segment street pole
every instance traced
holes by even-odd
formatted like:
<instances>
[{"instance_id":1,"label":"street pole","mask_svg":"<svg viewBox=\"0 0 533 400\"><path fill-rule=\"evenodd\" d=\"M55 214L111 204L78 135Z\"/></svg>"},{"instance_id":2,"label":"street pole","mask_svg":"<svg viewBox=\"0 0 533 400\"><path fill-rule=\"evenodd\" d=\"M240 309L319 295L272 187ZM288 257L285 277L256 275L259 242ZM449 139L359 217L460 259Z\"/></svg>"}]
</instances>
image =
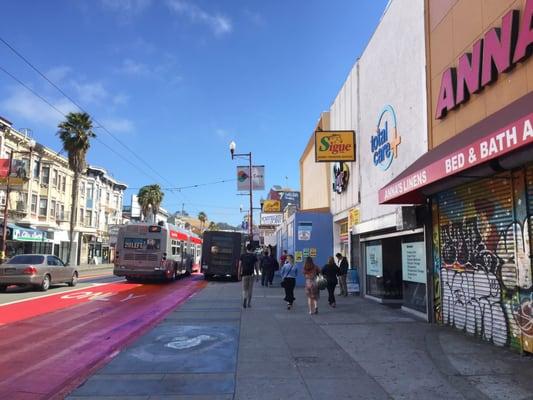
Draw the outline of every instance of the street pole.
<instances>
[{"instance_id":1,"label":"street pole","mask_svg":"<svg viewBox=\"0 0 533 400\"><path fill-rule=\"evenodd\" d=\"M7 177L6 190L6 199L4 209L3 219L2 240L2 248L1 261L3 262L6 256L7 242L6 244L7 238L7 228L8 214L8 210L10 191L10 181L11 169L13 157L13 149L10 154L9 161Z\"/></svg>"},{"instance_id":2,"label":"street pole","mask_svg":"<svg viewBox=\"0 0 533 400\"><path fill-rule=\"evenodd\" d=\"M253 186L252 165L252 152L248 153L249 159L249 175L250 183L249 181L250 213L249 223L250 239L250 243L254 242L253 241Z\"/></svg>"}]
</instances>

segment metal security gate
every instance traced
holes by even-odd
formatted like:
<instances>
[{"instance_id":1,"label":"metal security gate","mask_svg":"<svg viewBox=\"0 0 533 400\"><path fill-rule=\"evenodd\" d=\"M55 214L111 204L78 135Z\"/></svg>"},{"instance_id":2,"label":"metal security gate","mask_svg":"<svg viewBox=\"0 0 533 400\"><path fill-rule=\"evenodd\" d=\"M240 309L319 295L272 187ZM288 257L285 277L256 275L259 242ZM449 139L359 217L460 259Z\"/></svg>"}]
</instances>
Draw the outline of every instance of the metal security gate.
<instances>
[{"instance_id":1,"label":"metal security gate","mask_svg":"<svg viewBox=\"0 0 533 400\"><path fill-rule=\"evenodd\" d=\"M511 173L504 173L491 178L482 179L445 191L435 196L434 203L437 207L437 221L433 221L438 250L436 263L439 269L441 296L441 321L499 345L510 345L516 327L512 320L511 302L506 296L506 285L516 282L514 215L513 198L513 182Z\"/></svg>"}]
</instances>

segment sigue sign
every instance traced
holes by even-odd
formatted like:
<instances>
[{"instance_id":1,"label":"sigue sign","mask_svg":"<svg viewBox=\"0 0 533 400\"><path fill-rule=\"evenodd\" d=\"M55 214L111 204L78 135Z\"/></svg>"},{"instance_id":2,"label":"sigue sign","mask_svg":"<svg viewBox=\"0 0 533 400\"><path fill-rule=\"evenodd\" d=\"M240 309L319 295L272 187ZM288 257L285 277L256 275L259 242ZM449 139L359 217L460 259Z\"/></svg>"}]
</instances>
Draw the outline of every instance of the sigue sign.
<instances>
[{"instance_id":1,"label":"sigue sign","mask_svg":"<svg viewBox=\"0 0 533 400\"><path fill-rule=\"evenodd\" d=\"M330 162L355 161L355 131L315 131L315 162Z\"/></svg>"},{"instance_id":2,"label":"sigue sign","mask_svg":"<svg viewBox=\"0 0 533 400\"><path fill-rule=\"evenodd\" d=\"M440 119L446 116L447 112L457 107L468 100L470 94L479 92L486 86L497 79L498 74L510 70L516 63L523 61L531 55L531 47L533 43L533 0L527 0L524 9L521 21L519 21L519 10L511 10L503 16L501 28L493 28L486 32L483 39L480 39L474 43L471 53L465 53L459 57L457 68L449 68L443 71L437 104L435 118Z\"/></svg>"}]
</instances>

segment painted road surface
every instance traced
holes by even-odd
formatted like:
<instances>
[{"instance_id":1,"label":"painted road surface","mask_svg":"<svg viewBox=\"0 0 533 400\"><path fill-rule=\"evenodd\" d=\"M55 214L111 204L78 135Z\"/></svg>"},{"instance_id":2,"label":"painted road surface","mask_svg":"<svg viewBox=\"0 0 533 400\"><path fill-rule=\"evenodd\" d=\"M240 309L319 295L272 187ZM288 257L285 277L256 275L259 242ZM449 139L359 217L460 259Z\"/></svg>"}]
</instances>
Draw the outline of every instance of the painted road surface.
<instances>
[{"instance_id":1,"label":"painted road surface","mask_svg":"<svg viewBox=\"0 0 533 400\"><path fill-rule=\"evenodd\" d=\"M35 399L62 398L94 371L115 356L122 347L157 323L169 312L207 284L197 276L168 284L163 283L143 284L122 282L104 283L0 306L0 399Z\"/></svg>"}]
</instances>

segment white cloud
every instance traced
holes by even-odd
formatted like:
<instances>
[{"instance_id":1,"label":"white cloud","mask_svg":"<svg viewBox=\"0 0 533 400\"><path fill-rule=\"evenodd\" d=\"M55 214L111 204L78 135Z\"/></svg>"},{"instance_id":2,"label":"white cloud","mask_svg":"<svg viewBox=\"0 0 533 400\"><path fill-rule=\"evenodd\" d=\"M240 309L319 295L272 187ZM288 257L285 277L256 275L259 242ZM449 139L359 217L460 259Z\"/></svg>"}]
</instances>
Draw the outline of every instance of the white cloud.
<instances>
[{"instance_id":1,"label":"white cloud","mask_svg":"<svg viewBox=\"0 0 533 400\"><path fill-rule=\"evenodd\" d=\"M134 124L131 120L124 118L110 118L102 120L103 126L113 133L128 133L134 131Z\"/></svg>"},{"instance_id":2,"label":"white cloud","mask_svg":"<svg viewBox=\"0 0 533 400\"><path fill-rule=\"evenodd\" d=\"M183 81L183 77L179 74L175 72L175 66L176 62L175 57L165 54L162 58L164 61L156 65L149 65L145 63L136 61L129 58L124 59L121 66L115 69L116 72L134 77L142 77L162 81L168 85L175 85L180 83Z\"/></svg>"},{"instance_id":3,"label":"white cloud","mask_svg":"<svg viewBox=\"0 0 533 400\"><path fill-rule=\"evenodd\" d=\"M94 104L100 104L110 96L107 90L106 90L101 82L82 82L72 81L71 84L77 93L76 97L81 103L83 105L91 103Z\"/></svg>"},{"instance_id":4,"label":"white cloud","mask_svg":"<svg viewBox=\"0 0 533 400\"><path fill-rule=\"evenodd\" d=\"M72 70L69 66L55 66L57 67L52 67L52 68L45 72L45 77L46 76L53 82L57 84L61 82L69 75Z\"/></svg>"},{"instance_id":5,"label":"white cloud","mask_svg":"<svg viewBox=\"0 0 533 400\"><path fill-rule=\"evenodd\" d=\"M122 14L126 14L131 16L140 14L143 11L151 4L151 0L101 0L102 5L109 10L117 12Z\"/></svg>"},{"instance_id":6,"label":"white cloud","mask_svg":"<svg viewBox=\"0 0 533 400\"><path fill-rule=\"evenodd\" d=\"M215 133L219 138L224 139L228 137L228 132L226 130L222 129L217 129L216 128Z\"/></svg>"},{"instance_id":7,"label":"white cloud","mask_svg":"<svg viewBox=\"0 0 533 400\"><path fill-rule=\"evenodd\" d=\"M6 113L7 118L16 122L19 118L37 125L41 125L47 128L55 130L59 122L63 120L63 116L47 104L24 88L17 86L10 89L9 93L0 104L0 106ZM72 111L77 111L77 108L65 99L48 101L65 114Z\"/></svg>"},{"instance_id":8,"label":"white cloud","mask_svg":"<svg viewBox=\"0 0 533 400\"><path fill-rule=\"evenodd\" d=\"M205 24L213 31L215 35L223 35L231 32L233 28L230 19L222 15L209 13L198 6L190 3L185 0L167 0L166 3L170 10L179 15L182 15L190 19L192 22Z\"/></svg>"},{"instance_id":9,"label":"white cloud","mask_svg":"<svg viewBox=\"0 0 533 400\"><path fill-rule=\"evenodd\" d=\"M144 76L151 75L150 69L147 65L143 63L137 62L128 58L124 60L121 66L118 71L129 75L140 76Z\"/></svg>"}]
</instances>

